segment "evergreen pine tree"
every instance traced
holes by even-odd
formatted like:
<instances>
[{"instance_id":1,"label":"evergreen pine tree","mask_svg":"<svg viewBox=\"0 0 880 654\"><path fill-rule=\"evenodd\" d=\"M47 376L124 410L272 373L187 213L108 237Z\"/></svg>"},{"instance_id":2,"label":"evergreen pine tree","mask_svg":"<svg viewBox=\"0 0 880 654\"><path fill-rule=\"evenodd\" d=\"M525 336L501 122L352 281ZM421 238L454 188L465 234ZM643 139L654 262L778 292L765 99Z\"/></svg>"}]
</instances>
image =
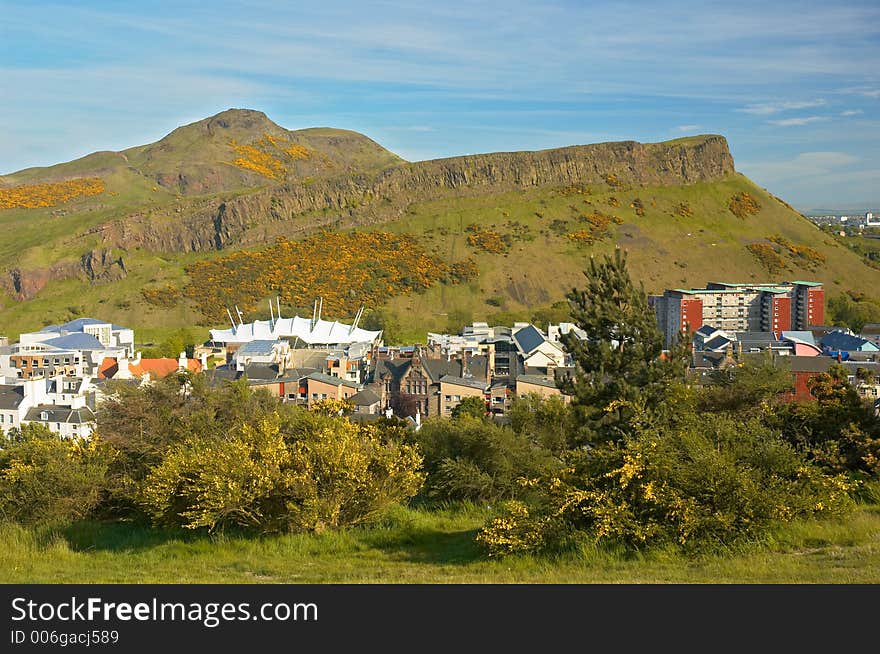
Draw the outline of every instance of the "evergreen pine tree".
<instances>
[{"instance_id":1,"label":"evergreen pine tree","mask_svg":"<svg viewBox=\"0 0 880 654\"><path fill-rule=\"evenodd\" d=\"M566 296L570 304L573 322L587 334L583 340L571 331L562 337L563 347L574 357L575 373L559 382L560 389L572 396L572 406L578 430L573 446L619 441L629 432L636 407L659 408L673 379L677 376L675 363L681 355L663 358L663 343L654 312L650 308L642 285L635 287L626 268L626 255L617 249L613 257L605 255L602 264L591 258L589 267L584 273L587 283L583 289L573 288Z\"/></svg>"}]
</instances>

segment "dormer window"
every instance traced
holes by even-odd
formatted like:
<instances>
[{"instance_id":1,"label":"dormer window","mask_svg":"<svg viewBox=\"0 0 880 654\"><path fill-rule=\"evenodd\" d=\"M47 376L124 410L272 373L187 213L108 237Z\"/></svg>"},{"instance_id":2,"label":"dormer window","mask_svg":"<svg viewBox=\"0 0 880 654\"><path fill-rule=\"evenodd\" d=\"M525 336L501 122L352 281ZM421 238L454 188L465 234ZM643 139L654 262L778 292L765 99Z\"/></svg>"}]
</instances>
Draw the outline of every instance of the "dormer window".
<instances>
[{"instance_id":1,"label":"dormer window","mask_svg":"<svg viewBox=\"0 0 880 654\"><path fill-rule=\"evenodd\" d=\"M48 412L44 411L40 413L40 419L43 421L48 421L48 416L49 418Z\"/></svg>"}]
</instances>

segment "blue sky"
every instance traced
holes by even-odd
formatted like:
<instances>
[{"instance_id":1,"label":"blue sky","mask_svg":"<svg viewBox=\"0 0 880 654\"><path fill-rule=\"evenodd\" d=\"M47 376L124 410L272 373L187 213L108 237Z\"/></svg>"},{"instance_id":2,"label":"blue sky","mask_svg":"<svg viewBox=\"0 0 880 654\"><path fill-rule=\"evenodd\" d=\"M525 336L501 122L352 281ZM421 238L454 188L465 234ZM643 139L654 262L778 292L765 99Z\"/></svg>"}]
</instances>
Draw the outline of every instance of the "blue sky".
<instances>
[{"instance_id":1,"label":"blue sky","mask_svg":"<svg viewBox=\"0 0 880 654\"><path fill-rule=\"evenodd\" d=\"M504 150L537 149L612 140L659 141L699 132L726 135L739 170L799 208L880 209L880 2L518 2L424 2L417 0L379 2L100 2L52 3L0 1L0 173L68 160L101 149L116 150L156 140L176 127L233 107L260 109L286 128L330 126L358 130L409 160Z\"/></svg>"}]
</instances>

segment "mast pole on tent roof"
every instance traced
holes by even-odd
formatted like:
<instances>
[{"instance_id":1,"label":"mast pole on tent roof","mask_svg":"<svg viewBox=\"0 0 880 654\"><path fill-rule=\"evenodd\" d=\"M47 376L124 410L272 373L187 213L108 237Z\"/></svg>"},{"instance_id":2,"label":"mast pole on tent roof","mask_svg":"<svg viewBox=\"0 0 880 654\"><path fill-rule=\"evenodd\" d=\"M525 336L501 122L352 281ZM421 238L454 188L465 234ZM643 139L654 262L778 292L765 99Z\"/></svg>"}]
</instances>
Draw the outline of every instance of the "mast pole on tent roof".
<instances>
[{"instance_id":1,"label":"mast pole on tent roof","mask_svg":"<svg viewBox=\"0 0 880 654\"><path fill-rule=\"evenodd\" d=\"M281 320L280 301L280 296L276 296L276 299L277 317L279 321Z\"/></svg>"},{"instance_id":2,"label":"mast pole on tent roof","mask_svg":"<svg viewBox=\"0 0 880 654\"><path fill-rule=\"evenodd\" d=\"M243 312L239 309L237 305L235 305L235 307L237 314L239 318L239 326L243 326Z\"/></svg>"},{"instance_id":3,"label":"mast pole on tent roof","mask_svg":"<svg viewBox=\"0 0 880 654\"><path fill-rule=\"evenodd\" d=\"M273 304L271 300L269 300L270 316L270 327L274 332L275 322L273 307Z\"/></svg>"},{"instance_id":4,"label":"mast pole on tent roof","mask_svg":"<svg viewBox=\"0 0 880 654\"><path fill-rule=\"evenodd\" d=\"M311 329L314 329L315 324L317 319L318 307L318 302L317 297L314 301L313 310L313 316L311 322Z\"/></svg>"},{"instance_id":5,"label":"mast pole on tent roof","mask_svg":"<svg viewBox=\"0 0 880 654\"><path fill-rule=\"evenodd\" d=\"M232 331L234 335L236 331L236 325L232 317L232 315L229 309L227 308L226 307L226 311L232 325Z\"/></svg>"}]
</instances>

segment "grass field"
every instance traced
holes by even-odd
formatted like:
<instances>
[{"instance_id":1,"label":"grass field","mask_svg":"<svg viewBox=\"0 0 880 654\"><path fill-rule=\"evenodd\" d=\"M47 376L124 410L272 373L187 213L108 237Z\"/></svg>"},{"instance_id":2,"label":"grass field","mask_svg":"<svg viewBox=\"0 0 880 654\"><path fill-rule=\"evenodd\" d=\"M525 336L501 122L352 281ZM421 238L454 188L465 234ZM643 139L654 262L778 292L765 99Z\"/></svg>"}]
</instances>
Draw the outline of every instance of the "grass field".
<instances>
[{"instance_id":1,"label":"grass field","mask_svg":"<svg viewBox=\"0 0 880 654\"><path fill-rule=\"evenodd\" d=\"M555 557L518 556L489 561L474 543L473 537L489 511L475 506L458 506L435 512L397 507L376 525L332 533L261 537L215 536L157 530L118 524L83 523L64 530L31 529L10 525L0 525L0 583L580 583L855 583L880 583L880 505L861 506L853 515L838 521L793 523L778 529L766 542L723 553L687 558L669 549L641 553L616 552L590 547Z\"/></svg>"}]
</instances>

